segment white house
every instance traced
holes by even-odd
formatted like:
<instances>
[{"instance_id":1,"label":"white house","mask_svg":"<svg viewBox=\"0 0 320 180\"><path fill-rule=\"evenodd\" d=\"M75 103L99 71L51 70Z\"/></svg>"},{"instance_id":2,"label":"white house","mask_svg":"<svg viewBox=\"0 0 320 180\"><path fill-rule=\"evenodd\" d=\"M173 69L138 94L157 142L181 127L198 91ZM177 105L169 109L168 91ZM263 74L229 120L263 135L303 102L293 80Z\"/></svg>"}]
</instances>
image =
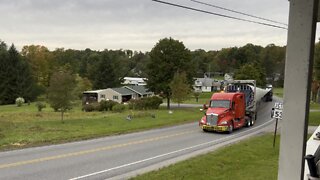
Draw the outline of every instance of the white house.
<instances>
[{"instance_id":1,"label":"white house","mask_svg":"<svg viewBox=\"0 0 320 180\"><path fill-rule=\"evenodd\" d=\"M197 78L195 79L193 87L195 91L202 92L208 92L219 91L220 89L221 83L220 81L205 77L206 78Z\"/></svg>"},{"instance_id":2,"label":"white house","mask_svg":"<svg viewBox=\"0 0 320 180\"><path fill-rule=\"evenodd\" d=\"M120 103L126 102L130 100L131 99L138 99L144 97L149 97L154 95L154 93L147 90L145 86L123 86L125 87L115 88L111 88L98 90L88 91L83 92L83 104L91 103L95 102L99 102L102 100L111 100Z\"/></svg>"},{"instance_id":3,"label":"white house","mask_svg":"<svg viewBox=\"0 0 320 180\"><path fill-rule=\"evenodd\" d=\"M124 82L121 84L126 85L144 85L142 86L146 85L146 78L130 77L124 77Z\"/></svg>"}]
</instances>

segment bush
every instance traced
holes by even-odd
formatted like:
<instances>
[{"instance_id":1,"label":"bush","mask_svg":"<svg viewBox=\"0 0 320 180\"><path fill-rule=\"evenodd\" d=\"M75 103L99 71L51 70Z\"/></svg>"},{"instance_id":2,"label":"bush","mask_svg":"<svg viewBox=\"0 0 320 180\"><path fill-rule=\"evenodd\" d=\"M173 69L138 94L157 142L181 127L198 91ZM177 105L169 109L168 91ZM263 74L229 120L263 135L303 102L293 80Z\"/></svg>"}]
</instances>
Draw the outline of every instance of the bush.
<instances>
[{"instance_id":1,"label":"bush","mask_svg":"<svg viewBox=\"0 0 320 180\"><path fill-rule=\"evenodd\" d=\"M120 112L119 113L124 111L126 107L124 106L126 105L121 104L117 104L113 106L112 111L116 112Z\"/></svg>"},{"instance_id":2,"label":"bush","mask_svg":"<svg viewBox=\"0 0 320 180\"><path fill-rule=\"evenodd\" d=\"M129 109L138 110L143 110L145 108L145 104L144 101L143 101L140 99L131 99L129 102Z\"/></svg>"},{"instance_id":3,"label":"bush","mask_svg":"<svg viewBox=\"0 0 320 180\"><path fill-rule=\"evenodd\" d=\"M46 108L46 104L42 102L38 102L37 101L36 106L39 112L41 112L43 108Z\"/></svg>"},{"instance_id":4,"label":"bush","mask_svg":"<svg viewBox=\"0 0 320 180\"><path fill-rule=\"evenodd\" d=\"M21 105L25 102L24 98L20 97L19 97L17 98L16 98L15 102L18 107L23 106Z\"/></svg>"},{"instance_id":5,"label":"bush","mask_svg":"<svg viewBox=\"0 0 320 180\"><path fill-rule=\"evenodd\" d=\"M115 105L120 104L114 101L108 100L109 101L103 100L101 101L100 102L100 110L98 111L106 111L110 110L111 111Z\"/></svg>"},{"instance_id":6,"label":"bush","mask_svg":"<svg viewBox=\"0 0 320 180\"><path fill-rule=\"evenodd\" d=\"M151 97L148 97L136 100L133 99L129 101L129 109L135 109L139 110L148 109L158 109L161 103L163 103L162 98L155 96Z\"/></svg>"},{"instance_id":7,"label":"bush","mask_svg":"<svg viewBox=\"0 0 320 180\"><path fill-rule=\"evenodd\" d=\"M83 106L83 110L86 112L99 111L101 110L101 105L99 103L95 102L96 103L86 104Z\"/></svg>"},{"instance_id":8,"label":"bush","mask_svg":"<svg viewBox=\"0 0 320 180\"><path fill-rule=\"evenodd\" d=\"M163 102L162 98L155 96L151 97L145 98L142 99L145 100L146 103L145 104L146 109L159 109L160 104L164 103Z\"/></svg>"}]
</instances>

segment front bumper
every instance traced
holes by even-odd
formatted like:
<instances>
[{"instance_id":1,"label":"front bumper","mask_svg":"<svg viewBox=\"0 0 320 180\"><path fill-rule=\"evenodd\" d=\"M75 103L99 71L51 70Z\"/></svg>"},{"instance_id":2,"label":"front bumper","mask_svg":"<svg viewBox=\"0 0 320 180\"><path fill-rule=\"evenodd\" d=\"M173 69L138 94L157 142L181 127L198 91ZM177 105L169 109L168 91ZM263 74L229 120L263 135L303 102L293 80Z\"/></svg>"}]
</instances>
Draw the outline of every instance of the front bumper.
<instances>
[{"instance_id":1,"label":"front bumper","mask_svg":"<svg viewBox=\"0 0 320 180\"><path fill-rule=\"evenodd\" d=\"M200 125L201 128L205 130L213 131L217 131L221 132L228 131L229 130L228 126L219 126L215 125L215 126L204 125Z\"/></svg>"}]
</instances>

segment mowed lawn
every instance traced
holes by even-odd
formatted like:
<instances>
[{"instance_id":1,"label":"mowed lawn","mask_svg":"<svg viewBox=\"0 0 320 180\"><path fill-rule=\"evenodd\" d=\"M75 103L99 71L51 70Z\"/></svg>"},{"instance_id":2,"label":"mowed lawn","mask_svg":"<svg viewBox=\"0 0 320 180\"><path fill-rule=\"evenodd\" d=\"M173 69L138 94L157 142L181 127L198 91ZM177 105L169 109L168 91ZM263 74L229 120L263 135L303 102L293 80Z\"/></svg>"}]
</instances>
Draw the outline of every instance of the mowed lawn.
<instances>
[{"instance_id":1,"label":"mowed lawn","mask_svg":"<svg viewBox=\"0 0 320 180\"><path fill-rule=\"evenodd\" d=\"M190 95L188 99L183 102L183 103L188 104L209 104L210 99L214 92L202 92L204 93L200 93L200 95L198 99L198 102L192 93L191 95ZM166 102L165 100L164 102Z\"/></svg>"},{"instance_id":2,"label":"mowed lawn","mask_svg":"<svg viewBox=\"0 0 320 180\"><path fill-rule=\"evenodd\" d=\"M178 179L191 180L195 179L200 180L212 179L217 180L229 180L233 179L240 180L273 180L277 179L279 150L279 135L277 138L277 144L275 148L273 148L273 134L267 134L261 136L255 137L227 147L224 147L216 151L203 155L198 156L161 169L157 171L153 171L131 179L134 180L143 180L147 179L158 180L166 179L173 180Z\"/></svg>"},{"instance_id":3,"label":"mowed lawn","mask_svg":"<svg viewBox=\"0 0 320 180\"><path fill-rule=\"evenodd\" d=\"M53 111L48 105L42 112L38 112L33 102L31 105L24 105L20 107L13 105L0 106L0 150L19 148L49 144L59 143L105 136L132 132L178 124L189 122L194 122L201 118L202 114L197 108L185 109L174 109L172 114L169 114L167 109L162 108L158 110L140 111L131 111L127 110L123 113L103 112L85 112L81 111L81 107L76 107L72 110L66 113L64 117L64 123L61 122L61 113ZM134 114L135 117L130 121L125 118L130 114ZM154 113L155 119L150 115Z\"/></svg>"}]
</instances>

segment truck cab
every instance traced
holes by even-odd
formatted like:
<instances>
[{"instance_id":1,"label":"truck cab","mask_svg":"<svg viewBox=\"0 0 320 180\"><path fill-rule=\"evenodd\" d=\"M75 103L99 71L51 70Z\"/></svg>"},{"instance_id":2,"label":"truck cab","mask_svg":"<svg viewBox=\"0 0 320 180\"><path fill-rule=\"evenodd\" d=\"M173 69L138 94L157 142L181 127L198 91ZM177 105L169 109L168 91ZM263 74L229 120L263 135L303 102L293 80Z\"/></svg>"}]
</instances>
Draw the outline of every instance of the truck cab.
<instances>
[{"instance_id":1,"label":"truck cab","mask_svg":"<svg viewBox=\"0 0 320 180\"><path fill-rule=\"evenodd\" d=\"M235 129L241 128L246 124L245 113L246 109L245 104L245 94L241 92L234 93L214 93L210 100L209 106L205 114L199 122L199 126L205 131L218 131L222 132L225 131L231 133Z\"/></svg>"}]
</instances>

